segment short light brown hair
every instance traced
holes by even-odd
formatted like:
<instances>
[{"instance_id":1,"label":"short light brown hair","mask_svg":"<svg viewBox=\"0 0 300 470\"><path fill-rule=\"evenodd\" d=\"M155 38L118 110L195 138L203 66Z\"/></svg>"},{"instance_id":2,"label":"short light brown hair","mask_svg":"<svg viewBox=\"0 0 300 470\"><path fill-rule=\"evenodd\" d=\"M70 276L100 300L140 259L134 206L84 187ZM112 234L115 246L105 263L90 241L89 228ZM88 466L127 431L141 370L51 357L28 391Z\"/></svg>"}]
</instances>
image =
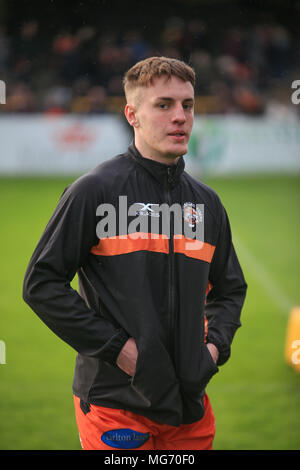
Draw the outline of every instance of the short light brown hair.
<instances>
[{"instance_id":1,"label":"short light brown hair","mask_svg":"<svg viewBox=\"0 0 300 470\"><path fill-rule=\"evenodd\" d=\"M123 80L123 84L126 97L129 92L138 87L144 87L149 86L153 83L153 79L156 77L166 76L168 80L174 75L185 82L189 81L194 88L195 84L195 73L193 69L183 61L177 59L164 57L151 57L138 62L125 73Z\"/></svg>"}]
</instances>

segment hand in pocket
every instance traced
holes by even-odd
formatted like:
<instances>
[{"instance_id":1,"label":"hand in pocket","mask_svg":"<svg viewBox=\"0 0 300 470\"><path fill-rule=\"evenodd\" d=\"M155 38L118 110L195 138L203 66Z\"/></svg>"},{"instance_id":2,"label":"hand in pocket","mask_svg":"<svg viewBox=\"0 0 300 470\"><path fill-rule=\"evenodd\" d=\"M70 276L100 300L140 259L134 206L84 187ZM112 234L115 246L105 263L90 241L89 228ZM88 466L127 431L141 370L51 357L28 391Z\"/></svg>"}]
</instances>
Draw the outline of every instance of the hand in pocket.
<instances>
[{"instance_id":1,"label":"hand in pocket","mask_svg":"<svg viewBox=\"0 0 300 470\"><path fill-rule=\"evenodd\" d=\"M119 354L116 362L117 366L130 376L134 376L136 368L136 365L138 353L137 347L134 338L129 338L121 350Z\"/></svg>"},{"instance_id":2,"label":"hand in pocket","mask_svg":"<svg viewBox=\"0 0 300 470\"><path fill-rule=\"evenodd\" d=\"M207 343L207 345L206 345L215 363L217 363L219 355L218 349L217 349L215 345L211 343Z\"/></svg>"}]
</instances>

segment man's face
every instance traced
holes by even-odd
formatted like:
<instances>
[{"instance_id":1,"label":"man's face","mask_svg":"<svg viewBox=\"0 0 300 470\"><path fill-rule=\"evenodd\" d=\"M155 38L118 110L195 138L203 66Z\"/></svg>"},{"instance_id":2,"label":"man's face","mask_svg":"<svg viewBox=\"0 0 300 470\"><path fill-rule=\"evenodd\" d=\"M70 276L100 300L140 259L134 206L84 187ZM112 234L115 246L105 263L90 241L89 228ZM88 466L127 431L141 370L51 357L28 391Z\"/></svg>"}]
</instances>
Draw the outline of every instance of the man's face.
<instances>
[{"instance_id":1,"label":"man's face","mask_svg":"<svg viewBox=\"0 0 300 470\"><path fill-rule=\"evenodd\" d=\"M187 153L188 149L188 143L193 125L194 115L194 90L191 82L185 82L173 75L169 81L166 77L159 77L155 78L151 86L138 88L136 94L133 107L127 105L127 111L125 110L128 121L132 124L135 130L135 143L137 148L144 157L149 158L165 163L172 163L178 157Z\"/></svg>"}]
</instances>

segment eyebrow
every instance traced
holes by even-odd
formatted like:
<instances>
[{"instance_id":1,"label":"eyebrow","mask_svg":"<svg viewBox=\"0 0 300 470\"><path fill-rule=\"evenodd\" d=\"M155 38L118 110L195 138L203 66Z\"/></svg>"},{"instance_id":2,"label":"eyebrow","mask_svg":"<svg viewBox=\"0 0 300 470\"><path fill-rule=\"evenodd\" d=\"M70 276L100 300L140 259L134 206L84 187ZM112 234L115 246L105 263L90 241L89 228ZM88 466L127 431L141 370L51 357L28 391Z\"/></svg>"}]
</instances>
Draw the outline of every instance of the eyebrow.
<instances>
[{"instance_id":1,"label":"eyebrow","mask_svg":"<svg viewBox=\"0 0 300 470\"><path fill-rule=\"evenodd\" d=\"M174 99L170 97L166 97L163 96L159 97L158 97L154 100L157 101L167 101L171 102L175 100ZM194 102L194 98L186 98L181 101L185 102Z\"/></svg>"}]
</instances>

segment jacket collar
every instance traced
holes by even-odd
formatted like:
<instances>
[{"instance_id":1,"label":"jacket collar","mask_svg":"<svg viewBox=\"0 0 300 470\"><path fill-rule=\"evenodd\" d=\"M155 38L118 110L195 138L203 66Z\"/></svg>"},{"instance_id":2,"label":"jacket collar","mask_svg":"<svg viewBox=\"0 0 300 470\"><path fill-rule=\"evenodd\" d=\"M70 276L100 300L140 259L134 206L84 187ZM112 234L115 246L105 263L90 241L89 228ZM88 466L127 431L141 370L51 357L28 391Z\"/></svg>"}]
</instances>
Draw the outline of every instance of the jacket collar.
<instances>
[{"instance_id":1,"label":"jacket collar","mask_svg":"<svg viewBox=\"0 0 300 470\"><path fill-rule=\"evenodd\" d=\"M152 160L148 158L143 157L137 149L133 141L128 148L128 152L130 157L132 158L154 177L158 182L164 186L168 185L172 187L176 186L179 182L181 175L183 172L185 167L185 163L183 157L180 157L176 165L169 165Z\"/></svg>"}]
</instances>

